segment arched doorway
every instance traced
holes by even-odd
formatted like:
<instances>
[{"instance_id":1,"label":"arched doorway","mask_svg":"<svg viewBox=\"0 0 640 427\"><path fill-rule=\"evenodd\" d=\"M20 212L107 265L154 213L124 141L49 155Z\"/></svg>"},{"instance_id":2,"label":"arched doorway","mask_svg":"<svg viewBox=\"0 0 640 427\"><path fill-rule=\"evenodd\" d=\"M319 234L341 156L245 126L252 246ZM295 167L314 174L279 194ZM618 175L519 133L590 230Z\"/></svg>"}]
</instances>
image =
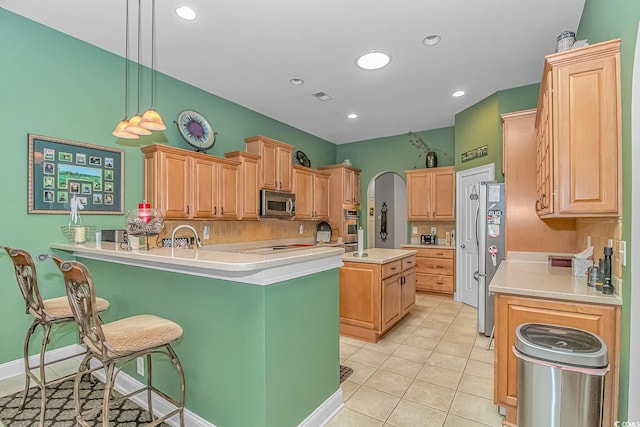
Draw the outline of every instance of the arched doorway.
<instances>
[{"instance_id":1,"label":"arched doorway","mask_svg":"<svg viewBox=\"0 0 640 427\"><path fill-rule=\"evenodd\" d=\"M400 175L391 171L383 171L374 176L368 184L367 195L367 209L366 213L367 223L367 240L369 248L400 248L400 245L407 243L407 201L406 182ZM386 228L381 226L386 215Z\"/></svg>"}]
</instances>

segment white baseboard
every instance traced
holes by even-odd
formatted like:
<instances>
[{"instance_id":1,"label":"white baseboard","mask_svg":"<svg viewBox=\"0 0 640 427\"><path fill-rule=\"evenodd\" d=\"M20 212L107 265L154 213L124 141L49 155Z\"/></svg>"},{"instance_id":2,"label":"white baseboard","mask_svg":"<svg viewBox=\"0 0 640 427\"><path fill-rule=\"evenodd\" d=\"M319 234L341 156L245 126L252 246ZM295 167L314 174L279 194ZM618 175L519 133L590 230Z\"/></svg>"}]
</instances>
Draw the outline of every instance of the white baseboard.
<instances>
[{"instance_id":1,"label":"white baseboard","mask_svg":"<svg viewBox=\"0 0 640 427\"><path fill-rule=\"evenodd\" d=\"M339 389L334 393L299 424L299 427L320 427L326 424L343 406L343 391ZM120 393L127 394L146 385L122 371L117 377L114 387ZM24 375L23 359L19 359L0 364L0 381L19 375ZM79 343L49 351L45 355L45 361L49 361L72 356L83 352L84 348ZM186 409L184 410L185 427L216 427L215 425ZM154 393L152 402L155 416L160 417L172 411L173 406L162 397ZM147 406L144 393L131 397L134 402L146 410ZM172 426L179 426L178 417L175 416L165 422ZM30 356L29 360L31 365L38 363L39 354ZM104 381L105 377L103 370L99 370L94 373L100 380ZM96 360L92 360L92 368L100 365ZM82 357L75 358L80 362Z\"/></svg>"}]
</instances>

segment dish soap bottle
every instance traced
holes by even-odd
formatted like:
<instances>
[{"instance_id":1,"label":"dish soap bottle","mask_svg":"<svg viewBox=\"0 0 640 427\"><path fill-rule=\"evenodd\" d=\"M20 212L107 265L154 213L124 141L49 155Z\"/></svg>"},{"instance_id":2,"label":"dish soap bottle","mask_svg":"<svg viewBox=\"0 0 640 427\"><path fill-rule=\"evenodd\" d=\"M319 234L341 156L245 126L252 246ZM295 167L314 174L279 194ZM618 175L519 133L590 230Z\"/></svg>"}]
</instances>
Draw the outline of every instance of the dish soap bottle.
<instances>
[{"instance_id":1,"label":"dish soap bottle","mask_svg":"<svg viewBox=\"0 0 640 427\"><path fill-rule=\"evenodd\" d=\"M610 247L604 247L604 253L603 278L602 293L606 295L613 295L614 291L614 288L612 284L611 271L611 257L613 253L613 249Z\"/></svg>"}]
</instances>

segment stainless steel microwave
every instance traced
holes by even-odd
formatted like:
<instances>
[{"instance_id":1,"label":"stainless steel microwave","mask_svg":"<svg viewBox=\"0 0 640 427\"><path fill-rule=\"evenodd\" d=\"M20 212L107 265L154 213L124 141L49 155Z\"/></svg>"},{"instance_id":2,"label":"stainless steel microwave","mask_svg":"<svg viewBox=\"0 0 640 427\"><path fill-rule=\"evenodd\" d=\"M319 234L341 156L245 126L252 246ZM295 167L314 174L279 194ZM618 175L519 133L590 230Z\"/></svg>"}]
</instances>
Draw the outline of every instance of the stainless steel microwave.
<instances>
[{"instance_id":1,"label":"stainless steel microwave","mask_svg":"<svg viewBox=\"0 0 640 427\"><path fill-rule=\"evenodd\" d=\"M260 216L267 218L292 218L295 214L295 194L283 192L267 190L260 190Z\"/></svg>"}]
</instances>

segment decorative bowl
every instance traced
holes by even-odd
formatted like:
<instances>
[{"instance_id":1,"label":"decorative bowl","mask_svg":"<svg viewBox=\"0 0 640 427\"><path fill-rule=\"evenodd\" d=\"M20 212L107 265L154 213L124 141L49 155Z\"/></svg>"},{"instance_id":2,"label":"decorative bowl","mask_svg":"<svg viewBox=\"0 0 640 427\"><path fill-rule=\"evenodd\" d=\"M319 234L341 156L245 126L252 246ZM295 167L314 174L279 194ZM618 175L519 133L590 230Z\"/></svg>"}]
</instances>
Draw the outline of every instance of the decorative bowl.
<instances>
[{"instance_id":1,"label":"decorative bowl","mask_svg":"<svg viewBox=\"0 0 640 427\"><path fill-rule=\"evenodd\" d=\"M96 226L78 225L69 225L67 226L62 226L61 229L64 235L70 243L84 243L90 241L95 241L96 230Z\"/></svg>"},{"instance_id":2,"label":"decorative bowl","mask_svg":"<svg viewBox=\"0 0 640 427\"><path fill-rule=\"evenodd\" d=\"M128 211L126 215L126 229L127 233L133 236L158 235L162 231L164 224L164 220L162 215L158 210L151 208L147 209L133 209Z\"/></svg>"}]
</instances>

